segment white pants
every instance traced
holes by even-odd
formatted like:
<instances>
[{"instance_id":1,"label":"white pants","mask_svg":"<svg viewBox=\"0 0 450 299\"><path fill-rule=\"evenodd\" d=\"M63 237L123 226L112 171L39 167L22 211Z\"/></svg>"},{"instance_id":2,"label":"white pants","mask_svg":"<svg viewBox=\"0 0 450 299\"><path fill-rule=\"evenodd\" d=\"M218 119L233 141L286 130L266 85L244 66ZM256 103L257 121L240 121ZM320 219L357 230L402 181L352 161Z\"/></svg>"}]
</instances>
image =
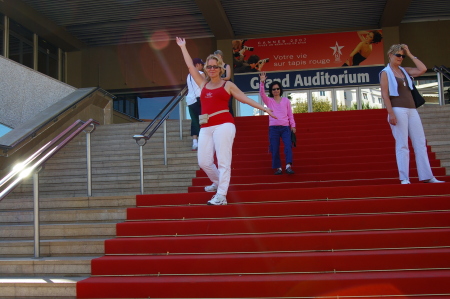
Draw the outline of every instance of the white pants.
<instances>
[{"instance_id":1,"label":"white pants","mask_svg":"<svg viewBox=\"0 0 450 299\"><path fill-rule=\"evenodd\" d=\"M200 167L204 170L208 177L217 187L217 193L226 196L228 190L231 174L232 148L236 131L235 125L231 123L225 123L216 126L201 128L199 135L198 148L198 162ZM214 162L214 152L217 155L218 169Z\"/></svg>"},{"instance_id":2,"label":"white pants","mask_svg":"<svg viewBox=\"0 0 450 299\"><path fill-rule=\"evenodd\" d=\"M395 140L396 148L396 157L399 173L399 180L409 180L409 162L410 154L408 144L408 135L411 140L414 150L419 179L420 181L434 178L430 165L427 152L426 141L424 132L420 117L416 109L412 109L399 107L392 107L397 120L397 125L390 125Z\"/></svg>"}]
</instances>

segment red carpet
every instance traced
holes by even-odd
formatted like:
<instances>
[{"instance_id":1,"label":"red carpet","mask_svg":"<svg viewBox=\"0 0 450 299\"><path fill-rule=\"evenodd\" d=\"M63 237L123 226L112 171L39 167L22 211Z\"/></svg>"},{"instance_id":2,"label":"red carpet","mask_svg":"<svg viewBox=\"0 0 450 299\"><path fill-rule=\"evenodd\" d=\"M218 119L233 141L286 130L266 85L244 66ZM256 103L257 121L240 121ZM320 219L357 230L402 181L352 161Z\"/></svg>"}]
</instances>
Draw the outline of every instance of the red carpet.
<instances>
[{"instance_id":1,"label":"red carpet","mask_svg":"<svg viewBox=\"0 0 450 299\"><path fill-rule=\"evenodd\" d=\"M106 256L92 260L92 277L77 283L77 298L378 298L382 297L431 298L450 298L450 183L428 184L418 182L414 156L411 152L411 185L399 185L393 141L384 110L365 110L294 115L298 126L293 165L296 174L274 176L268 151L267 130L267 116L236 118L237 133L233 150L232 174L227 206L208 206L204 204L213 196L202 189L210 183L202 170L198 170L188 193L176 194L137 195L137 208L128 208L126 222L117 224L117 238L105 241ZM436 177L450 182L434 153L429 149L430 162Z\"/></svg>"}]
</instances>

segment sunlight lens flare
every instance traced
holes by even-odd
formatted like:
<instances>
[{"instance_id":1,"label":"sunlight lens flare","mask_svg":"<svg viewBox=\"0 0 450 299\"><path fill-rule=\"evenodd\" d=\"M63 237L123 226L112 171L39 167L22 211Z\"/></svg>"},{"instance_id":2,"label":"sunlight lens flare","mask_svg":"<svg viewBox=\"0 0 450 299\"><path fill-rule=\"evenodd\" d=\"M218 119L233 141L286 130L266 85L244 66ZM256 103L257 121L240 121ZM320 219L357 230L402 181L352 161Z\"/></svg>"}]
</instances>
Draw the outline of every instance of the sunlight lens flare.
<instances>
[{"instance_id":1,"label":"sunlight lens flare","mask_svg":"<svg viewBox=\"0 0 450 299\"><path fill-rule=\"evenodd\" d=\"M158 31L155 31L150 37L149 43L152 48L156 50L161 50L165 48L169 45L170 36L169 35L166 31L162 30Z\"/></svg>"}]
</instances>

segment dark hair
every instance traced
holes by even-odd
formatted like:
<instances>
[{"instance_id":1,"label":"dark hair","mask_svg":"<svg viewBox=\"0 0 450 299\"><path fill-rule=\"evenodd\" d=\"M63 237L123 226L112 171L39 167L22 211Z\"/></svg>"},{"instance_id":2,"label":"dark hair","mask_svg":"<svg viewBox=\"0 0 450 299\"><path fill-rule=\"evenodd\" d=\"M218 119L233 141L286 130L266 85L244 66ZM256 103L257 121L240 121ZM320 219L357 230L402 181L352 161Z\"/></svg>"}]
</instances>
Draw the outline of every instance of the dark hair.
<instances>
[{"instance_id":1,"label":"dark hair","mask_svg":"<svg viewBox=\"0 0 450 299\"><path fill-rule=\"evenodd\" d=\"M372 43L376 44L380 42L381 42L382 38L383 38L381 33L379 31L375 30L370 32L374 33L373 34L373 36Z\"/></svg>"},{"instance_id":2,"label":"dark hair","mask_svg":"<svg viewBox=\"0 0 450 299\"><path fill-rule=\"evenodd\" d=\"M258 63L259 59L260 60L259 56L255 55L251 55L248 59L247 62L248 64L257 63Z\"/></svg>"},{"instance_id":3,"label":"dark hair","mask_svg":"<svg viewBox=\"0 0 450 299\"><path fill-rule=\"evenodd\" d=\"M274 97L272 93L272 90L274 85L278 85L280 89L280 97L283 93L283 89L281 84L282 83L278 81L274 81L270 83L269 88L269 97Z\"/></svg>"}]
</instances>

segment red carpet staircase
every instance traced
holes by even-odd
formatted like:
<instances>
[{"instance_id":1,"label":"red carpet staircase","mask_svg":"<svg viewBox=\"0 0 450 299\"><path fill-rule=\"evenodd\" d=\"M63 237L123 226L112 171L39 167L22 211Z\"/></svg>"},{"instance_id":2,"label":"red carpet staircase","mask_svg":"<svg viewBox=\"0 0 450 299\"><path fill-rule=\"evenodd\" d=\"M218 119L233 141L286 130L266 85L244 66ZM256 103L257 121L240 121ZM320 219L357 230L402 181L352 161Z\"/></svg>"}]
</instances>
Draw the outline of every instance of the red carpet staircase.
<instances>
[{"instance_id":1,"label":"red carpet staircase","mask_svg":"<svg viewBox=\"0 0 450 299\"><path fill-rule=\"evenodd\" d=\"M411 156L411 185L400 185L396 166L393 140L384 110L333 112L295 115L298 127L293 169L297 174L274 176L268 151L267 116L236 118L237 133L233 151L233 168L227 206L205 206L206 201L213 195L202 190L210 183L202 171L198 171L187 194L161 194L137 196L137 207L128 209L127 222L116 225L118 237L105 242L105 256L92 261L92 277L77 283L78 298L377 298L403 297L412 298L450 298L450 183L428 184L418 182L413 153ZM435 177L449 181L434 154L428 152Z\"/></svg>"}]
</instances>

